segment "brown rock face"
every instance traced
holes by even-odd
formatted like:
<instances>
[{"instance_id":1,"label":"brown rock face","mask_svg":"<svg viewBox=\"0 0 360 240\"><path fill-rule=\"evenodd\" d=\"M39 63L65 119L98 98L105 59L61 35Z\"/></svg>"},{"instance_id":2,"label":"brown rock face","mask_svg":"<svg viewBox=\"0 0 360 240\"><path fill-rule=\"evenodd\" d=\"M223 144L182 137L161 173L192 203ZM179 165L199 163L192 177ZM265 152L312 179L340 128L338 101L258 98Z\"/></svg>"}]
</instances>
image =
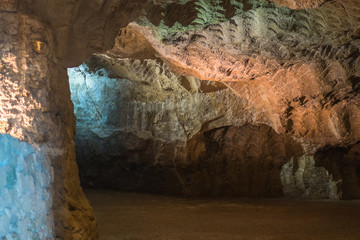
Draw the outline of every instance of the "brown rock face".
<instances>
[{"instance_id":1,"label":"brown rock face","mask_svg":"<svg viewBox=\"0 0 360 240\"><path fill-rule=\"evenodd\" d=\"M279 6L282 6L287 7L293 9L312 8L318 7L319 6L327 1L328 0L303 0L299 1L295 0L272 0L273 2Z\"/></svg>"},{"instance_id":2,"label":"brown rock face","mask_svg":"<svg viewBox=\"0 0 360 240\"><path fill-rule=\"evenodd\" d=\"M302 152L301 146L288 136L278 135L270 128L264 125L258 126L246 125L242 127L229 126L199 133L186 142L184 147L179 141L166 143L150 139L144 140L133 134L116 133L105 139L101 139L92 135L87 135L83 132L78 132L78 159L83 183L88 186L97 187L108 187L125 190L175 194L189 196L268 196L283 196L282 185L280 177L281 168L293 156L300 156ZM83 150L91 148L91 152Z\"/></svg>"},{"instance_id":3,"label":"brown rock face","mask_svg":"<svg viewBox=\"0 0 360 240\"><path fill-rule=\"evenodd\" d=\"M345 143L353 144L359 140L357 120L359 97L358 93L359 65L359 13L359 1L335 1L314 9L292 11L270 5L254 8L234 17L231 21L211 25L184 33L177 33L166 37L160 41L152 34L152 28L131 24L119 34L113 49L106 53L111 57L149 57L153 54L168 64L171 70L183 75L191 75L203 80L221 81L231 88L235 93L250 102L256 113L255 122L267 124L280 133L290 133L301 141L307 153L312 154L318 149L328 144L333 145Z\"/></svg>"},{"instance_id":4,"label":"brown rock face","mask_svg":"<svg viewBox=\"0 0 360 240\"><path fill-rule=\"evenodd\" d=\"M282 196L283 194L280 177L281 167L292 157L302 155L302 150L301 146L288 136L276 134L270 127L263 125L258 126L246 125L241 127L235 127L231 126L211 130L203 133L190 140L187 146L188 153L186 161L191 167L189 176L184 177L184 183L190 187L186 190L189 194L208 193L216 195L265 196ZM185 171L179 170L180 174Z\"/></svg>"},{"instance_id":5,"label":"brown rock face","mask_svg":"<svg viewBox=\"0 0 360 240\"><path fill-rule=\"evenodd\" d=\"M341 198L341 187L323 166L315 166L314 157L305 155L300 144L295 142L288 134L278 134L266 125L257 126L246 124L252 121L254 112L249 103L220 83L208 81L202 81L172 73L165 64L155 60L141 60L110 59L100 55L92 57L79 67L69 70L71 88L77 119L76 146L81 178L84 185L94 187L108 187L125 190L132 190L185 195L189 196L210 195L269 196L283 196L313 198Z\"/></svg>"}]
</instances>

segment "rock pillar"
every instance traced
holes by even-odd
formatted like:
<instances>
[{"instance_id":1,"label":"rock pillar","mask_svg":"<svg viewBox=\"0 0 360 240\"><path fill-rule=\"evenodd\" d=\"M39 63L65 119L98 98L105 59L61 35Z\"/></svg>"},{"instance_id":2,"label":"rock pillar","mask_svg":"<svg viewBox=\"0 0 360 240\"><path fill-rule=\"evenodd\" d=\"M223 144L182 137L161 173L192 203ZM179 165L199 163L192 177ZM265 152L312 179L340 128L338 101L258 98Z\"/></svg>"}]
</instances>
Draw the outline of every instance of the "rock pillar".
<instances>
[{"instance_id":1,"label":"rock pillar","mask_svg":"<svg viewBox=\"0 0 360 240\"><path fill-rule=\"evenodd\" d=\"M74 144L75 121L66 70L58 64L53 52L54 46L51 29L37 19L17 12L15 1L1 0L0 5L0 186L0 239L97 239L96 228L96 222L91 208L83 193L79 182L77 166L75 161Z\"/></svg>"}]
</instances>

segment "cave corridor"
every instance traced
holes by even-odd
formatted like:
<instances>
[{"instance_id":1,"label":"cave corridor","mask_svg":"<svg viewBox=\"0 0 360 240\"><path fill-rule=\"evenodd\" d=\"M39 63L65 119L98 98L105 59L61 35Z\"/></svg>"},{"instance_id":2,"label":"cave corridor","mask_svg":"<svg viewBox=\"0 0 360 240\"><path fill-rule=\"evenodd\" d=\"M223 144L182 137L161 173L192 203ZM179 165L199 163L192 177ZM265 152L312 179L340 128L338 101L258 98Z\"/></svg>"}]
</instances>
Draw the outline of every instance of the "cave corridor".
<instances>
[{"instance_id":1,"label":"cave corridor","mask_svg":"<svg viewBox=\"0 0 360 240\"><path fill-rule=\"evenodd\" d=\"M0 0L0 238L6 240L90 239L149 240L342 239L360 239L360 0L159 0L155 1L141 0Z\"/></svg>"}]
</instances>

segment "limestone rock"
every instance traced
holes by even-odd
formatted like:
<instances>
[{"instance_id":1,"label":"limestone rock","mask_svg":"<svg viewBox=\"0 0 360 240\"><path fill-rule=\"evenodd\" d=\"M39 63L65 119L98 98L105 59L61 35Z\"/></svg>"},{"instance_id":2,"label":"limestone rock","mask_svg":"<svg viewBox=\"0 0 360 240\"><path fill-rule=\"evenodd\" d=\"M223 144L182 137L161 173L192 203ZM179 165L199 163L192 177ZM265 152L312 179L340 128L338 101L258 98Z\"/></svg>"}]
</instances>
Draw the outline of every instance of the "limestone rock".
<instances>
[{"instance_id":1,"label":"limestone rock","mask_svg":"<svg viewBox=\"0 0 360 240\"><path fill-rule=\"evenodd\" d=\"M65 67L78 65L90 55L97 52L96 64L103 64L106 70L98 69L88 62L89 69L77 69L78 75L86 74L77 85L85 88L92 102L81 102L80 91L73 99L80 109L78 134L93 160L85 159L80 167L92 166L82 173L84 179L104 173L93 171L97 168L110 170L109 176L118 176L113 182L106 178L95 179L91 184L123 186L133 189L194 195L198 194L281 195L282 187L291 189L286 193L325 197L342 193L345 198L359 198L359 164L358 143L360 139L359 121L360 43L360 2L356 0L314 1L273 0L279 7L267 1L218 2L122 0L90 1L1 0L0 6L0 130L3 152L7 152L6 165L0 171L0 176L6 183L6 189L0 193L5 201L0 204L9 211L0 211L3 226L10 226L9 218L18 223L11 236L0 227L0 237L25 239L51 236L62 239L96 239L96 223L91 209L80 188L74 152L75 123ZM290 181L281 186L280 168L292 159L304 163L303 174L291 175L290 164L285 172ZM29 205L39 198L43 200L39 204L42 213L35 219L29 212ZM27 196L36 184L40 189L34 197ZM33 163L41 165L33 171L36 177L28 172ZM24 168L24 173L14 174L14 168ZM29 225L35 226L32 232L23 232ZM19 155L8 148L23 149ZM303 179L303 185L294 184L296 179ZM99 153L104 155L104 162L99 162ZM247 184L238 186L239 181ZM23 220L20 216L30 216Z\"/></svg>"},{"instance_id":2,"label":"limestone rock","mask_svg":"<svg viewBox=\"0 0 360 240\"><path fill-rule=\"evenodd\" d=\"M168 165L176 158L176 152L184 148L188 140L192 138L202 130L210 129L231 124L243 125L253 117L245 114L246 104L230 90L221 83L203 81L190 77L186 77L170 72L166 65L155 60L139 60L109 59L102 56L94 56L88 60L80 67L69 70L71 91L77 118L77 130L76 134L77 156L84 185L93 186L120 186L124 189L131 189L146 176L139 177L135 180L127 174L118 172L130 168L129 165L154 166L163 164ZM128 182L132 182L131 186L126 186ZM173 188L167 184L167 188ZM110 168L113 173L109 173Z\"/></svg>"},{"instance_id":3,"label":"limestone rock","mask_svg":"<svg viewBox=\"0 0 360 240\"><path fill-rule=\"evenodd\" d=\"M51 186L53 179L52 169L44 152L26 143L5 134L0 134L0 151L1 155L0 174L0 223L0 237L3 239L51 239L55 236L53 230L54 224L54 215L51 210L53 197L52 195Z\"/></svg>"}]
</instances>

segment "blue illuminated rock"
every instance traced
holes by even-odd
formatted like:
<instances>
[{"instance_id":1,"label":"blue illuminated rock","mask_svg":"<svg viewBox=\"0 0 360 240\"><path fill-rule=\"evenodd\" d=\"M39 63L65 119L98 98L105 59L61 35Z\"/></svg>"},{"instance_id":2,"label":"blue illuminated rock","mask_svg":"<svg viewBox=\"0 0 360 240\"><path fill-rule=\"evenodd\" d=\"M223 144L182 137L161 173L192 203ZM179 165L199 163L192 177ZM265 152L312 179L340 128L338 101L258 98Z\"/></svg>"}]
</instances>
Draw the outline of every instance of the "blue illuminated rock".
<instances>
[{"instance_id":1,"label":"blue illuminated rock","mask_svg":"<svg viewBox=\"0 0 360 240\"><path fill-rule=\"evenodd\" d=\"M0 137L0 199L0 238L11 239L43 239L52 238L54 234L53 230L53 226L52 199L51 186L53 179L53 171L43 151L17 139L5 134L1 134Z\"/></svg>"}]
</instances>

